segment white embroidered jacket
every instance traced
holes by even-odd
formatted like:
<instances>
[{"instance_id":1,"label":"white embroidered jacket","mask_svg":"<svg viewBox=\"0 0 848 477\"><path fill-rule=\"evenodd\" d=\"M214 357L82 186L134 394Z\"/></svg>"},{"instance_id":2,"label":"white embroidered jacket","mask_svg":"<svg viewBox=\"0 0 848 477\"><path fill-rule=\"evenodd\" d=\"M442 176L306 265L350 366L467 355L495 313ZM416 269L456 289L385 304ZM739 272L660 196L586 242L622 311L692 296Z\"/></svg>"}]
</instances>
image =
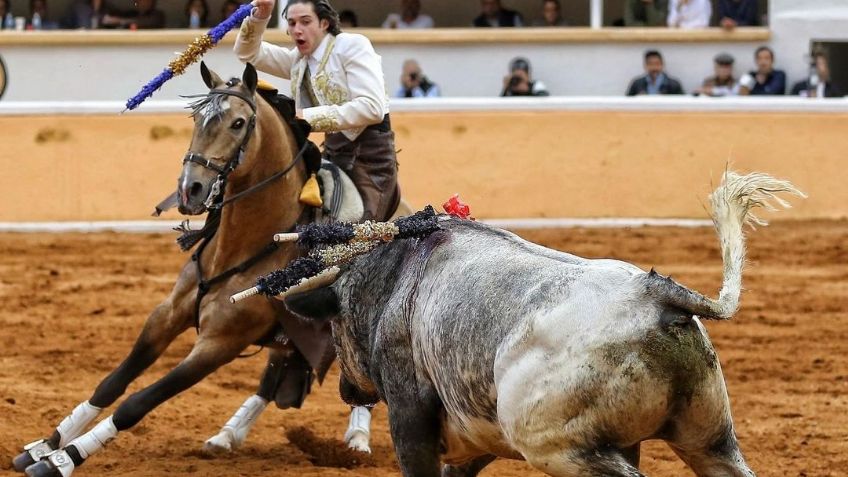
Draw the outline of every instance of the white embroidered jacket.
<instances>
[{"instance_id":1,"label":"white embroidered jacket","mask_svg":"<svg viewBox=\"0 0 848 477\"><path fill-rule=\"evenodd\" d=\"M260 71L291 80L291 92L298 108L302 109L304 118L316 132L341 132L352 141L369 125L380 123L389 111L388 101L380 56L376 53L368 39L361 34L341 33L336 36L328 34L312 55L317 61L317 68L310 68L312 88L319 105L313 105L308 97L304 97L302 85L309 58L302 56L296 48L285 48L260 40L268 22L251 16L244 20L235 44L234 51L242 62L251 63Z\"/></svg>"}]
</instances>

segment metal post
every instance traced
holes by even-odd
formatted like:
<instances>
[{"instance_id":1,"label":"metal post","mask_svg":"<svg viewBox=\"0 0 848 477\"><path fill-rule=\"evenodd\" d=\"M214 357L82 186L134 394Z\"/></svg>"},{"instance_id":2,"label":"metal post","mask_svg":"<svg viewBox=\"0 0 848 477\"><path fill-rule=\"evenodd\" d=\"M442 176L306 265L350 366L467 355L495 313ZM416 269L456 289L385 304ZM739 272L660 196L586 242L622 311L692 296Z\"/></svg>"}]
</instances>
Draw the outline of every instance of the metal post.
<instances>
[{"instance_id":1,"label":"metal post","mask_svg":"<svg viewBox=\"0 0 848 477\"><path fill-rule=\"evenodd\" d=\"M603 0L590 0L590 24L592 29L600 29L603 24Z\"/></svg>"}]
</instances>

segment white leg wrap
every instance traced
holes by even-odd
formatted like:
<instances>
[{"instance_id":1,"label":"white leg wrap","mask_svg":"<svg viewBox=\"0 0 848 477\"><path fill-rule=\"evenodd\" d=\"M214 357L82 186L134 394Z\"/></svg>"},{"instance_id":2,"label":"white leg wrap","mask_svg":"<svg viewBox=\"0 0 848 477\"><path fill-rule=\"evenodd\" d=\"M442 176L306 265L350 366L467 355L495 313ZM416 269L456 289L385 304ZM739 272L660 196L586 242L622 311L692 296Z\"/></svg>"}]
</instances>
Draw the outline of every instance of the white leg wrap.
<instances>
[{"instance_id":1,"label":"white leg wrap","mask_svg":"<svg viewBox=\"0 0 848 477\"><path fill-rule=\"evenodd\" d=\"M369 438L370 440L370 430L371 414L368 408L360 406L352 408L349 426L344 436L344 440L349 447L360 451L370 453Z\"/></svg>"},{"instance_id":2,"label":"white leg wrap","mask_svg":"<svg viewBox=\"0 0 848 477\"><path fill-rule=\"evenodd\" d=\"M60 437L59 448L63 448L72 440L81 435L90 424L95 420L102 410L102 408L91 406L87 400L77 406L70 415L63 419L57 427Z\"/></svg>"},{"instance_id":3,"label":"white leg wrap","mask_svg":"<svg viewBox=\"0 0 848 477\"><path fill-rule=\"evenodd\" d=\"M73 473L75 466L70 456L65 451L60 449L50 454L46 457L52 465L58 470L63 477L68 477Z\"/></svg>"},{"instance_id":4,"label":"white leg wrap","mask_svg":"<svg viewBox=\"0 0 848 477\"><path fill-rule=\"evenodd\" d=\"M83 459L87 459L91 455L102 449L106 444L117 436L118 431L113 422L112 415L97 424L92 430L68 443L76 448Z\"/></svg>"},{"instance_id":5,"label":"white leg wrap","mask_svg":"<svg viewBox=\"0 0 848 477\"><path fill-rule=\"evenodd\" d=\"M228 452L242 445L246 439L249 432L256 421L268 404L266 400L257 395L253 395L247 399L231 418L226 423L218 434L207 440L204 446L204 450L215 452L224 451Z\"/></svg>"}]
</instances>

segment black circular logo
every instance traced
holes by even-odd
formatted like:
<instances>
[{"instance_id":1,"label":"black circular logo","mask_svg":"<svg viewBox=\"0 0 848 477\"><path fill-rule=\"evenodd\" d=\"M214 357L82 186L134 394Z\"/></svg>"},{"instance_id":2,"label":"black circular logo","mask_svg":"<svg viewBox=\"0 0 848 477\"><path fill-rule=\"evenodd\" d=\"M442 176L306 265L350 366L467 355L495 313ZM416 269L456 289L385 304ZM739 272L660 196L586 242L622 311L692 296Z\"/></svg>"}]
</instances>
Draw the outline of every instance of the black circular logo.
<instances>
[{"instance_id":1,"label":"black circular logo","mask_svg":"<svg viewBox=\"0 0 848 477\"><path fill-rule=\"evenodd\" d=\"M0 56L0 99L2 98L5 92L7 84L7 72L5 64Z\"/></svg>"}]
</instances>

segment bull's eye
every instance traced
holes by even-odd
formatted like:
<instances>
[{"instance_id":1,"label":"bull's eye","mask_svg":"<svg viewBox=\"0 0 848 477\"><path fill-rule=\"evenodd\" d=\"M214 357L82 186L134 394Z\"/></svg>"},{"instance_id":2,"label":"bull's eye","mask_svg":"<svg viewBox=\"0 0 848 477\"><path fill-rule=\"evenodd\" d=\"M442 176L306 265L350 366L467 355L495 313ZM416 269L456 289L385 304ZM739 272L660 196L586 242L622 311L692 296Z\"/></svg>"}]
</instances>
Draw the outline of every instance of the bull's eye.
<instances>
[{"instance_id":1,"label":"bull's eye","mask_svg":"<svg viewBox=\"0 0 848 477\"><path fill-rule=\"evenodd\" d=\"M239 130L240 129L244 126L245 122L245 120L241 118L237 118L233 123L232 122L231 129L235 130Z\"/></svg>"}]
</instances>

